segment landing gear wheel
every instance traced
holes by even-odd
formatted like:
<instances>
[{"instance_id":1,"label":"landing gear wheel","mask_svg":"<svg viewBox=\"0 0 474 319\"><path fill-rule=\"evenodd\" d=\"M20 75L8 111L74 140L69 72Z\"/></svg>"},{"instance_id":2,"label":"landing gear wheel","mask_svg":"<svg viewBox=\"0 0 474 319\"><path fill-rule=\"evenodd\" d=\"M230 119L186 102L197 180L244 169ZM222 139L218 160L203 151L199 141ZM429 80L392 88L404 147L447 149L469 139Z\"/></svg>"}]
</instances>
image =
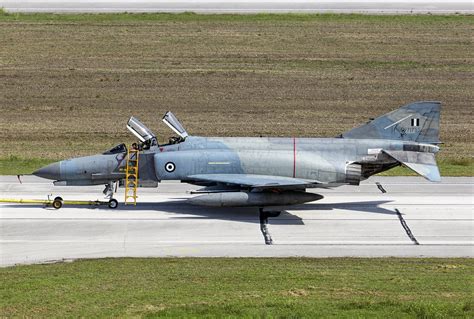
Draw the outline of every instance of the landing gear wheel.
<instances>
[{"instance_id":1,"label":"landing gear wheel","mask_svg":"<svg viewBox=\"0 0 474 319\"><path fill-rule=\"evenodd\" d=\"M62 197L58 196L54 198L54 201L63 201Z\"/></svg>"},{"instance_id":2,"label":"landing gear wheel","mask_svg":"<svg viewBox=\"0 0 474 319\"><path fill-rule=\"evenodd\" d=\"M63 201L62 200L58 200L57 197L54 201L53 199L52 206L52 207L56 209L60 209L62 207L63 203Z\"/></svg>"},{"instance_id":3,"label":"landing gear wheel","mask_svg":"<svg viewBox=\"0 0 474 319\"><path fill-rule=\"evenodd\" d=\"M110 199L108 205L108 207L112 209L116 209L118 206L118 201L115 199Z\"/></svg>"}]
</instances>

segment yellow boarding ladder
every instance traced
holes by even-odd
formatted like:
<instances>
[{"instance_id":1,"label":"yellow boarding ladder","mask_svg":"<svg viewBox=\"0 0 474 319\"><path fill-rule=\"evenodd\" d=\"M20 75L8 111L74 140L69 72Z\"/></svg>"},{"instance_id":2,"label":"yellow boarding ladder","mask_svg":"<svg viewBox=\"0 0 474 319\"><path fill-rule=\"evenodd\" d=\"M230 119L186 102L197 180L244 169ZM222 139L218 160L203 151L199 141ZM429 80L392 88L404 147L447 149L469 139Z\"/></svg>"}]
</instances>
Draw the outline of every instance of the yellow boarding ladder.
<instances>
[{"instance_id":1,"label":"yellow boarding ladder","mask_svg":"<svg viewBox=\"0 0 474 319\"><path fill-rule=\"evenodd\" d=\"M125 205L130 204L136 205L137 192L138 180L138 170L139 150L129 147L127 151L127 157L125 183L125 199L124 201Z\"/></svg>"}]
</instances>

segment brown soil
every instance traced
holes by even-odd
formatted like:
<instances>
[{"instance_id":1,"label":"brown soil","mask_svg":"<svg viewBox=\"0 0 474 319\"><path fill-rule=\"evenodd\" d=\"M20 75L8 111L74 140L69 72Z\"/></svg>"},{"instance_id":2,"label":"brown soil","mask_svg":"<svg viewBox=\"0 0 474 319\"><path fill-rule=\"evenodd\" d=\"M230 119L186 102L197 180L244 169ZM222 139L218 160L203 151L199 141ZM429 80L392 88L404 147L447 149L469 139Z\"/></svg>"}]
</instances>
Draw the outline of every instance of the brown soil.
<instances>
[{"instance_id":1,"label":"brown soil","mask_svg":"<svg viewBox=\"0 0 474 319\"><path fill-rule=\"evenodd\" d=\"M420 100L439 100L443 102L441 139L446 143L441 155L445 158L465 158L473 155L473 78L472 17L434 22L386 18L322 19L315 18L302 21L288 20L241 21L237 20L176 21L52 22L0 22L0 156L42 157L55 159L98 152L120 142L131 142L133 138L125 128L128 118L134 114L157 133L162 141L173 133L160 121L166 110L172 110L191 134L213 136L334 136L379 115L410 102Z\"/></svg>"}]
</instances>

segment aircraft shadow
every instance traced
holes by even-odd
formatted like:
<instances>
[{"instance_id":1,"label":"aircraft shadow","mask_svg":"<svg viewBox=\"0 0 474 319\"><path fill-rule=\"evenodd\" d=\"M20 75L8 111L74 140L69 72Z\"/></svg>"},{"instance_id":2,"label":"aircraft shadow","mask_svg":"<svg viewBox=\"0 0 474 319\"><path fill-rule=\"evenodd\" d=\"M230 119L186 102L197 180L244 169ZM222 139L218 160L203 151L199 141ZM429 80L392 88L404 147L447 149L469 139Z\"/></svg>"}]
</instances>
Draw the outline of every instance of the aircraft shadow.
<instances>
[{"instance_id":1,"label":"aircraft shadow","mask_svg":"<svg viewBox=\"0 0 474 319\"><path fill-rule=\"evenodd\" d=\"M355 202L333 203L326 204L320 203L311 203L292 207L291 210L306 211L310 210L323 211L330 211L338 209L345 210L360 212L368 213L372 213L392 215L397 215L396 211L380 207L380 205L386 204L392 201L384 200L386 201L369 201Z\"/></svg>"},{"instance_id":2,"label":"aircraft shadow","mask_svg":"<svg viewBox=\"0 0 474 319\"><path fill-rule=\"evenodd\" d=\"M175 214L171 219L203 219L201 218L252 223L260 223L259 214L258 209L253 207L243 207L239 208L229 207L204 207L191 205L184 200L164 202L140 202L135 206L126 206L121 204L114 210L110 210L105 206L101 206L101 210L109 210L111 213L119 211L151 211L155 210L163 212ZM380 207L382 205L392 201L373 201L353 202L322 204L324 203L312 203L287 207L285 208L293 212L293 214L283 209L278 217L269 217L269 220L277 219L279 225L304 225L304 220L295 214L299 211L323 211L330 212L339 209L364 213L370 213L394 215L398 214L394 211ZM67 205L66 207L91 210L95 208L93 206L77 205ZM14 204L10 205L4 205L4 207L13 207L24 208L24 205Z\"/></svg>"},{"instance_id":3,"label":"aircraft shadow","mask_svg":"<svg viewBox=\"0 0 474 319\"><path fill-rule=\"evenodd\" d=\"M157 202L140 202L136 207L120 205L116 210L125 210L148 211L157 210L168 213L176 214L176 216L171 219L213 219L233 221L252 223L260 223L258 207L205 207L192 205L183 200L178 201L166 202L155 203ZM302 218L287 211L283 210L278 218L282 224L300 225L304 225Z\"/></svg>"}]
</instances>

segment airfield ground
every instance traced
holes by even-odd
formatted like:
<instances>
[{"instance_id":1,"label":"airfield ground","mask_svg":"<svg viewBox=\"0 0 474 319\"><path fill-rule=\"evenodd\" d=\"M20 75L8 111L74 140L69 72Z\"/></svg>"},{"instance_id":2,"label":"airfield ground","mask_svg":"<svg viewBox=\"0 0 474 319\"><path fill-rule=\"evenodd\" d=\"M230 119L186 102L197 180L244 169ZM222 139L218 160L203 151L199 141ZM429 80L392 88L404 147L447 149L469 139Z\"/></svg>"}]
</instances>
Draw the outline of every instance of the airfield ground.
<instances>
[{"instance_id":1,"label":"airfield ground","mask_svg":"<svg viewBox=\"0 0 474 319\"><path fill-rule=\"evenodd\" d=\"M421 177L375 177L358 187L346 186L331 190L320 190L326 198L317 202L289 208L280 216L268 219L267 232L273 239L273 245L265 245L256 210L194 207L184 202L193 186L175 182L164 182L159 189L140 189L138 206L121 206L115 210L66 205L59 210L44 208L40 205L0 204L0 317L152 317L156 316L220 318L224 317L359 318L473 318L472 277L474 269L471 195L473 185L470 178L446 177L441 184L425 182ZM35 177L25 177L20 185L14 176L1 178L0 193L13 198L40 198L51 193L67 199L93 199L101 193L102 187L55 187L48 181ZM76 261L50 265L21 265L27 263L69 261L81 258L124 257L182 257L178 258L120 258ZM285 256L314 256L318 257L351 256L402 256L407 258L277 258ZM388 193L380 193L374 182L380 181ZM270 258L186 258L191 257L274 257ZM121 201L124 192L120 188L117 198Z\"/></svg>"},{"instance_id":2,"label":"airfield ground","mask_svg":"<svg viewBox=\"0 0 474 319\"><path fill-rule=\"evenodd\" d=\"M440 100L444 102L440 138L446 143L440 155L442 174L473 176L472 112L473 84L472 16L272 15L128 15L21 15L0 13L0 174L29 173L38 167L54 160L99 152L117 143L133 141L124 127L128 117L134 114L152 128L163 142L171 133L161 122L161 115L168 110L175 112L192 134L231 136L334 136L373 117L415 100ZM143 259L117 258L45 265L22 265L0 269L0 317L146 317L150 316L255 317L415 317L420 318L473 317L472 284L473 258L315 258L183 258ZM416 206L406 218L424 214L442 229L452 231L444 220L434 220L433 210L457 218L460 210L433 203L429 206ZM9 221L2 224L3 235L35 236L20 227L11 228L26 210L21 206L0 211ZM51 225L45 235L61 236L61 231L70 234L67 224L54 224L51 220L42 225ZM94 245L94 232L84 228L87 243ZM69 208L69 213L83 217L80 208ZM349 228L354 232L364 232L364 226ZM8 244L29 247L14 239ZM27 189L29 196L44 196L45 192L30 193ZM45 255L46 250L34 249L36 255ZM395 218L389 222L403 231ZM179 235L179 228L169 228L169 232ZM7 190L29 186L13 184ZM391 236L391 232L378 228L378 232ZM409 222L416 228L422 221ZM98 225L108 221L91 220ZM372 217L370 210L361 214ZM456 220L465 230L469 227ZM409 195L425 199L424 195Z\"/></svg>"},{"instance_id":3,"label":"airfield ground","mask_svg":"<svg viewBox=\"0 0 474 319\"><path fill-rule=\"evenodd\" d=\"M466 279L473 275L474 259L369 259L349 258L309 259L301 258L279 259L227 259L189 258L133 259L120 259L86 260L58 264L21 266L0 269L1 286L0 311L1 317L148 317L163 316L168 317L251 318L316 318L472 318L474 314L472 295L472 282Z\"/></svg>"},{"instance_id":4,"label":"airfield ground","mask_svg":"<svg viewBox=\"0 0 474 319\"><path fill-rule=\"evenodd\" d=\"M29 173L36 168L54 160L100 152L120 142L131 142L132 138L124 126L130 115L138 116L164 140L172 133L160 121L166 110L174 111L191 134L215 136L334 136L379 115L415 100L440 100L444 103L441 125L442 152L438 155L443 175L474 175L472 134L473 66L472 33L474 18L469 16L271 15L206 15L184 14L51 15L47 14L24 15L0 13L0 174Z\"/></svg>"},{"instance_id":5,"label":"airfield ground","mask_svg":"<svg viewBox=\"0 0 474 319\"><path fill-rule=\"evenodd\" d=\"M139 188L137 206L123 206L124 191L120 188L115 196L121 203L115 211L106 207L94 208L87 206L66 204L59 211L40 204L0 203L0 267L29 263L38 263L83 258L126 257L390 257L434 257L445 258L474 256L474 224L472 218L473 178L445 177L441 183L431 183L420 177L376 177L362 182L359 187L345 186L334 189L317 189L317 193L325 196L322 200L302 205L286 207L280 216L261 222L257 208L202 207L190 205L186 200L194 196L188 193L200 187L174 181L162 182L158 188ZM59 195L66 200L101 200L103 186L82 187L53 186L51 181L31 176L25 176L21 185L15 176L1 176L0 181L0 193L4 198L25 199L46 199L48 193L53 198ZM378 181L387 193L382 193L377 187ZM274 245L266 245L270 237Z\"/></svg>"}]
</instances>

